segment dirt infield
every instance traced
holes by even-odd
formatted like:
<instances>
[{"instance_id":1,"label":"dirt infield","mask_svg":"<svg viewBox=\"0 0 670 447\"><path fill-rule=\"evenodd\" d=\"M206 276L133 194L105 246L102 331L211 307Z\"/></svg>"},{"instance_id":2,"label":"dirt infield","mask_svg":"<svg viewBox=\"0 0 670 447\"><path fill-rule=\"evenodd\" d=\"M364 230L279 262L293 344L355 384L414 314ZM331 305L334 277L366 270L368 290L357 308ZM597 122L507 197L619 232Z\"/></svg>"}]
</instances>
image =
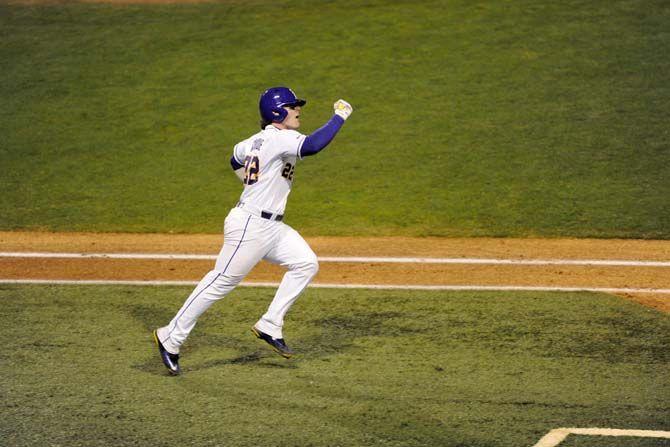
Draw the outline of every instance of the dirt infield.
<instances>
[{"instance_id":1,"label":"dirt infield","mask_svg":"<svg viewBox=\"0 0 670 447\"><path fill-rule=\"evenodd\" d=\"M542 265L440 264L321 262L321 268L315 282L345 284L471 285L504 286L587 287L670 289L670 268L645 266ZM456 239L434 238L336 238L316 237L307 240L320 257L346 256L381 257L480 258L526 260L532 259L670 261L670 241L559 239ZM0 257L0 277L6 279L101 279L130 280L198 280L214 265L212 260L84 259L9 257ZM0 232L0 252L127 253L218 254L222 241L222 235L112 234L66 233ZM670 313L670 295L644 293L625 296L643 304ZM283 271L278 267L262 261L249 276L248 281L279 281Z\"/></svg>"}]
</instances>

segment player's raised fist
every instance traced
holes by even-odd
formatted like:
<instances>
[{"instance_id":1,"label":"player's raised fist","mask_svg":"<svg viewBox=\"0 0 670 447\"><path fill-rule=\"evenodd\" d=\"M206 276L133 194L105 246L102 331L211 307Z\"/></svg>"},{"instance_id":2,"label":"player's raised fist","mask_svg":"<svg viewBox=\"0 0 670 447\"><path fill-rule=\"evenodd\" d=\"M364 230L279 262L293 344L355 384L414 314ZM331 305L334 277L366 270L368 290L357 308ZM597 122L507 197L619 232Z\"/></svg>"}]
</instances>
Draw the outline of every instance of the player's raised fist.
<instances>
[{"instance_id":1,"label":"player's raised fist","mask_svg":"<svg viewBox=\"0 0 670 447\"><path fill-rule=\"evenodd\" d=\"M347 102L341 99L340 99L334 103L334 113L341 117L345 120L349 117L353 110L352 106Z\"/></svg>"}]
</instances>

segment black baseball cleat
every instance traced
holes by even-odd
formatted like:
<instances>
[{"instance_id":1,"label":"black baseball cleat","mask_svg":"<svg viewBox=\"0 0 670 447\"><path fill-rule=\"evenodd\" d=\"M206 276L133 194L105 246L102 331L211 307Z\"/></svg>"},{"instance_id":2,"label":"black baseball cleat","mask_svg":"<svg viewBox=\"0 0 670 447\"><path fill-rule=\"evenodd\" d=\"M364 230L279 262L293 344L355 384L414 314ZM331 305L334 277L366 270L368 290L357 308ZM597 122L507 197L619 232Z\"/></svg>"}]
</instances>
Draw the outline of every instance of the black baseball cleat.
<instances>
[{"instance_id":1,"label":"black baseball cleat","mask_svg":"<svg viewBox=\"0 0 670 447\"><path fill-rule=\"evenodd\" d=\"M181 371L179 365L179 354L173 354L168 352L164 347L160 341L157 334L157 330L153 330L153 336L154 340L158 348L161 359L163 363L166 367L171 375L179 375Z\"/></svg>"},{"instance_id":2,"label":"black baseball cleat","mask_svg":"<svg viewBox=\"0 0 670 447\"><path fill-rule=\"evenodd\" d=\"M251 328L251 329L255 336L260 339L266 342L277 352L281 355L286 358L290 358L294 353L285 343L284 338L276 339L269 335L259 330L255 326Z\"/></svg>"}]
</instances>

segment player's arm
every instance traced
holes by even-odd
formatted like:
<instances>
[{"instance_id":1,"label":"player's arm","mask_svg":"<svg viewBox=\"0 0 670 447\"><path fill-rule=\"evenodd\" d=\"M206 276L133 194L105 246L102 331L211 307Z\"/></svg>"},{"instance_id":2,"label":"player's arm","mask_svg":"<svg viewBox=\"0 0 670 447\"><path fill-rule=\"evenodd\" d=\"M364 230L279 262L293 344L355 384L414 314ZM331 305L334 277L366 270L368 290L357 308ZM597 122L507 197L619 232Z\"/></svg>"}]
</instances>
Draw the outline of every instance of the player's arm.
<instances>
[{"instance_id":1,"label":"player's arm","mask_svg":"<svg viewBox=\"0 0 670 447\"><path fill-rule=\"evenodd\" d=\"M316 154L326 147L333 139L353 110L352 106L345 101L340 99L334 105L334 115L326 124L305 138L303 143L299 150L300 158Z\"/></svg>"},{"instance_id":2,"label":"player's arm","mask_svg":"<svg viewBox=\"0 0 670 447\"><path fill-rule=\"evenodd\" d=\"M235 155L231 156L230 163L232 168L237 176L240 180L240 181L244 181L245 174L244 171L244 165L240 163L236 160Z\"/></svg>"}]
</instances>

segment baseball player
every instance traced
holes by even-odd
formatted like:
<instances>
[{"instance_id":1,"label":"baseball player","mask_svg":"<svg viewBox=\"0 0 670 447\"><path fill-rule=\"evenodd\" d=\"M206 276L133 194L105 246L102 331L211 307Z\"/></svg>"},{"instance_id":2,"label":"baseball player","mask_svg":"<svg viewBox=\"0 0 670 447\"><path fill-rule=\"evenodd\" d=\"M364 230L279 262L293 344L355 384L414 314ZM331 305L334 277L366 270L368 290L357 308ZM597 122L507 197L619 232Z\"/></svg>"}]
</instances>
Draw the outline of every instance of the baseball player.
<instances>
[{"instance_id":1,"label":"baseball player","mask_svg":"<svg viewBox=\"0 0 670 447\"><path fill-rule=\"evenodd\" d=\"M293 353L284 340L282 329L285 315L318 271L317 257L303 238L292 228L283 222L285 206L292 186L297 161L316 154L330 143L353 110L351 105L341 99L334 103L334 114L326 124L308 136L299 133L301 109L307 102L298 98L290 88L276 87L265 91L260 98L261 131L235 145L230 162L232 168L244 185L240 200L227 216L224 225L224 242L213 269L198 284L169 324L154 331L153 336L163 362L172 375L180 374L179 357L180 348L194 327L199 316L213 304L234 289L261 259L282 265L287 270L266 313L251 327L255 336L266 342L283 357L289 358Z\"/></svg>"}]
</instances>

